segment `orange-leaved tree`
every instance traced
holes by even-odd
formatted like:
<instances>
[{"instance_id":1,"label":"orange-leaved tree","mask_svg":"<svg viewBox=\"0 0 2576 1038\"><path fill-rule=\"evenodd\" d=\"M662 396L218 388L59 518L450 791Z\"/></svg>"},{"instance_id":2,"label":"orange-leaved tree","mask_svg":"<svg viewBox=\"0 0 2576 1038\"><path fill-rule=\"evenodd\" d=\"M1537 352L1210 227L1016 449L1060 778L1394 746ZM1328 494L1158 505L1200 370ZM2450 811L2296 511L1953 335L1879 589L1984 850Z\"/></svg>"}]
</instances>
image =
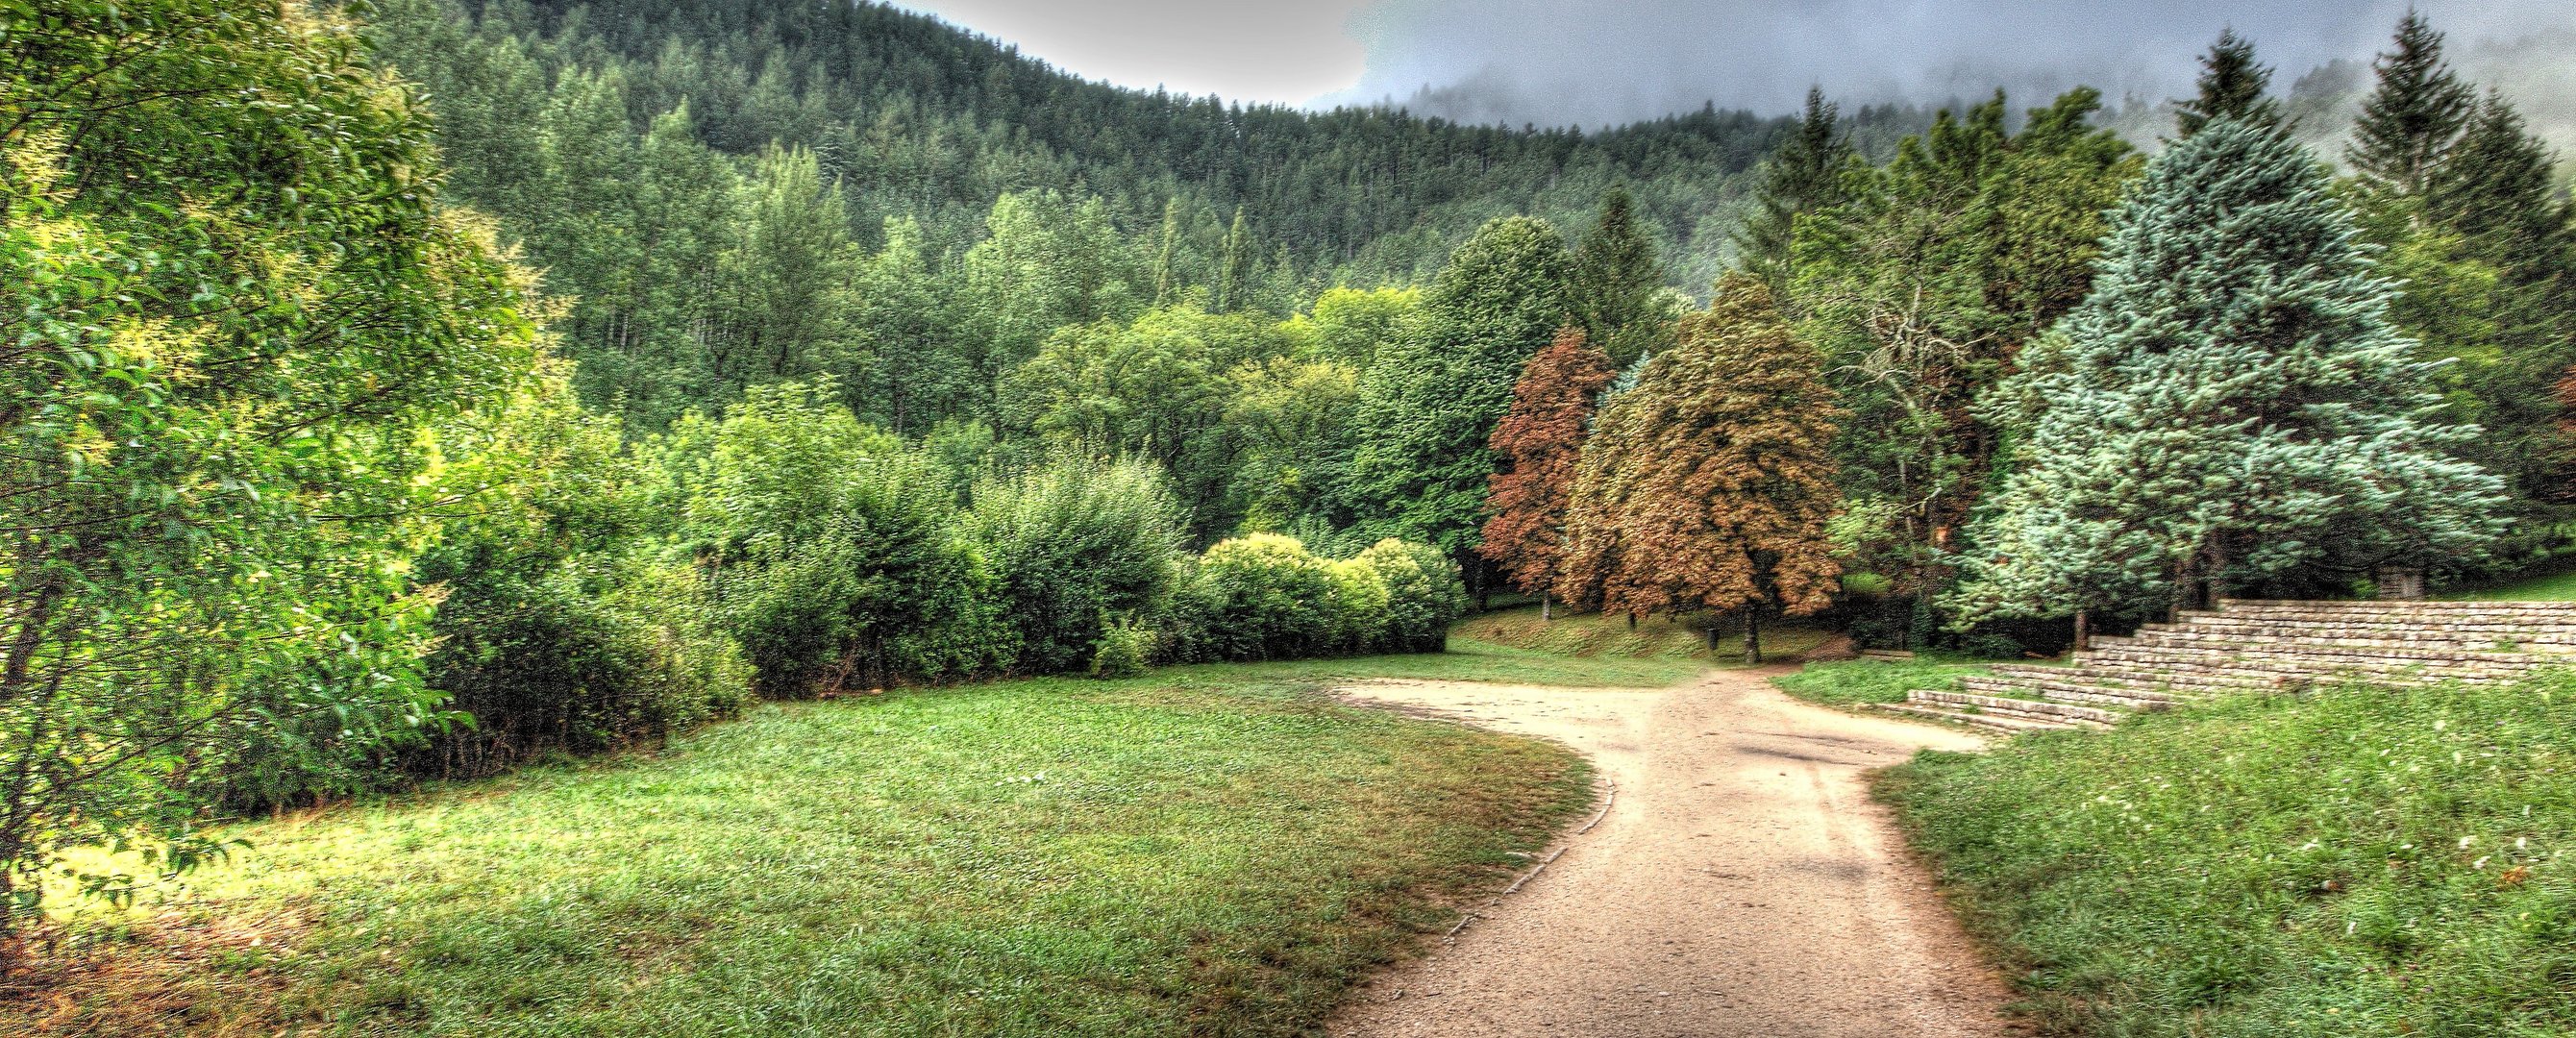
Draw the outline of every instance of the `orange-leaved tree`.
<instances>
[{"instance_id":1,"label":"orange-leaved tree","mask_svg":"<svg viewBox=\"0 0 2576 1038\"><path fill-rule=\"evenodd\" d=\"M1489 478L1487 507L1491 515L1484 527L1480 552L1497 564L1522 591L1541 596L1544 618L1564 540L1564 518L1580 451L1599 391L1615 376L1608 355L1588 342L1583 330L1570 326L1560 330L1551 345L1530 357L1514 387L1511 405L1490 438L1490 447L1500 458L1500 469Z\"/></svg>"},{"instance_id":2,"label":"orange-leaved tree","mask_svg":"<svg viewBox=\"0 0 2576 1038\"><path fill-rule=\"evenodd\" d=\"M1841 412L1823 379L1819 353L1795 337L1763 284L1738 273L1722 280L1710 309L1684 319L1679 344L1651 361L1638 385L1608 402L1582 449L1566 521L1567 542L1555 586L1559 594L1628 616L1714 611L1747 619L1746 658L1759 662L1759 618L1767 612L1808 615L1827 606L1840 574L1825 527L1840 505L1830 447Z\"/></svg>"}]
</instances>

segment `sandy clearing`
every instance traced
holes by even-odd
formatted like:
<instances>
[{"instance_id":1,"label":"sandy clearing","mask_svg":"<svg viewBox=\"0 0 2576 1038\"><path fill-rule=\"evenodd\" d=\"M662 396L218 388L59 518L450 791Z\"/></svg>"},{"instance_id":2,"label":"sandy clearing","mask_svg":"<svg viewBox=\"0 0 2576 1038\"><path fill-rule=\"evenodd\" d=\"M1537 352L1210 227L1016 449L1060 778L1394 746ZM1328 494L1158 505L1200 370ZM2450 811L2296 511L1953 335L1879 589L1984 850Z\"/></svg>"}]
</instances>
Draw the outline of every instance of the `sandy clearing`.
<instances>
[{"instance_id":1,"label":"sandy clearing","mask_svg":"<svg viewBox=\"0 0 2576 1038\"><path fill-rule=\"evenodd\" d=\"M1522 889L1488 908L1450 943L1373 978L1327 1025L1332 1036L1568 1036L1572 1038L1874 1038L2002 1035L2003 984L1984 969L1879 806L1867 798L1860 774L1925 748L1976 749L1977 736L1909 722L1856 716L1799 703L1768 685L1768 671L1728 671L1670 690L1594 690L1429 682L1378 682L1343 690L1355 702L1427 713L1505 731L1555 739L1589 755L1617 791L1608 812Z\"/></svg>"}]
</instances>

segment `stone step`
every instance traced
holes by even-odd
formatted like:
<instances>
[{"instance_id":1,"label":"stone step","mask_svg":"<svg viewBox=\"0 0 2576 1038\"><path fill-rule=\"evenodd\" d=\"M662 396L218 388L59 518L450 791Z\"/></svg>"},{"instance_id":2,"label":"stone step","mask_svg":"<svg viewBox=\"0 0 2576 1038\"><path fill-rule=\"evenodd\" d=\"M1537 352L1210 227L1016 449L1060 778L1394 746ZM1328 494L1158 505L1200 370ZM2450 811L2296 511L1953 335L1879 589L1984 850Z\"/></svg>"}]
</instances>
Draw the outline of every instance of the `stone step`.
<instances>
[{"instance_id":1,"label":"stone step","mask_svg":"<svg viewBox=\"0 0 2576 1038\"><path fill-rule=\"evenodd\" d=\"M2210 622L2176 625L2148 624L2131 636L2095 637L2095 646L2162 645L2207 642L2260 642L2354 648L2380 647L2482 653L2501 651L2525 651L2563 654L2576 651L2576 628L2537 630L2527 627L2503 625L2473 629L2451 628L2429 631L2406 627L2375 629L2352 625L2235 622Z\"/></svg>"},{"instance_id":2,"label":"stone step","mask_svg":"<svg viewBox=\"0 0 2576 1038\"><path fill-rule=\"evenodd\" d=\"M2079 679L1997 675L1989 677L1962 676L1959 683L1962 691L1992 695L2022 696L2086 705L2143 711L2169 708L2181 698L2173 693L2094 683Z\"/></svg>"},{"instance_id":3,"label":"stone step","mask_svg":"<svg viewBox=\"0 0 2576 1038\"><path fill-rule=\"evenodd\" d=\"M1954 709L1973 707L1980 713L2001 714L2042 720L2107 725L2117 723L2126 713L2099 707L2037 699L1969 692L1917 690L1908 693L1908 701Z\"/></svg>"},{"instance_id":4,"label":"stone step","mask_svg":"<svg viewBox=\"0 0 2576 1038\"><path fill-rule=\"evenodd\" d=\"M1875 708L1889 712L1971 725L2013 734L2035 731L2062 731L2081 727L2074 724L1998 714L1968 712L1910 703L1872 703Z\"/></svg>"},{"instance_id":5,"label":"stone step","mask_svg":"<svg viewBox=\"0 0 2576 1038\"><path fill-rule=\"evenodd\" d=\"M2545 600L2285 600L2221 599L2217 610L2185 610L2185 616L2225 613L2269 612L2390 614L2395 613L2449 616L2483 613L2506 613L2540 615L2576 615L2576 602Z\"/></svg>"}]
</instances>

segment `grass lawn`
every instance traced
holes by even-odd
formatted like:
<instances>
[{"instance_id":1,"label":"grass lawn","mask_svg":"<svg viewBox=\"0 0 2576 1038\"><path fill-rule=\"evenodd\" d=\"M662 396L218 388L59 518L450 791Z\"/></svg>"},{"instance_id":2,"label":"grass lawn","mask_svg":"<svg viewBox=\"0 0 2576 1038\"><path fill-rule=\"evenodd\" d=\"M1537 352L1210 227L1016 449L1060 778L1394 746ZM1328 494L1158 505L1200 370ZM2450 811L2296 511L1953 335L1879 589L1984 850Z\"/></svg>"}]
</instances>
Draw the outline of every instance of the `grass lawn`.
<instances>
[{"instance_id":1,"label":"grass lawn","mask_svg":"<svg viewBox=\"0 0 2576 1038\"><path fill-rule=\"evenodd\" d=\"M1904 702L1909 690L1956 691L1960 676L1987 673L1992 661L1979 662L1968 656L1925 652L1910 660L1861 659L1812 663L1795 673L1771 678L1773 684L1794 697L1823 705L1840 706Z\"/></svg>"},{"instance_id":2,"label":"grass lawn","mask_svg":"<svg viewBox=\"0 0 2576 1038\"><path fill-rule=\"evenodd\" d=\"M1742 666L1743 636L1740 625L1728 625L1717 650L1713 655L1706 644L1706 617L1674 618L1660 616L1644 618L1631 630L1625 617L1558 612L1552 619L1542 620L1540 607L1532 605L1487 613L1461 623L1454 631L1453 649L1464 639L1587 661L1651 661L1698 666ZM1785 663L1821 644L1829 636L1821 630L1790 624L1763 629L1762 644L1766 660Z\"/></svg>"},{"instance_id":3,"label":"grass lawn","mask_svg":"<svg viewBox=\"0 0 2576 1038\"><path fill-rule=\"evenodd\" d=\"M1315 691L1337 678L1375 675L1584 685L1670 683L1697 671L1684 660L1570 660L1464 639L1449 655L1173 669L1125 682L1033 680L830 703L765 706L652 754L522 771L501 779L239 826L252 851L194 879L188 895L119 912L91 905L71 912L89 951L56 959L55 993L0 1006L0 1033L609 1035L1284 1035L1310 1033L1351 980L1454 916L1444 904L1499 884L1592 797L1581 759L1553 745L1335 705Z\"/></svg>"},{"instance_id":4,"label":"grass lawn","mask_svg":"<svg viewBox=\"0 0 2576 1038\"><path fill-rule=\"evenodd\" d=\"M2480 601L2565 601L2576 600L2576 570L2524 580L2496 587L2448 593L2441 597L2457 600Z\"/></svg>"},{"instance_id":5,"label":"grass lawn","mask_svg":"<svg viewBox=\"0 0 2576 1038\"><path fill-rule=\"evenodd\" d=\"M2022 964L2019 985L2047 1033L2131 1036L2535 1036L2576 1034L2576 791L2576 675L2505 688L2398 691L2341 689L2300 697L2256 698L2137 717L2112 730L2023 736L1979 756L1928 754L1885 774L1880 784L1921 850L1933 856L1969 924Z\"/></svg>"}]
</instances>

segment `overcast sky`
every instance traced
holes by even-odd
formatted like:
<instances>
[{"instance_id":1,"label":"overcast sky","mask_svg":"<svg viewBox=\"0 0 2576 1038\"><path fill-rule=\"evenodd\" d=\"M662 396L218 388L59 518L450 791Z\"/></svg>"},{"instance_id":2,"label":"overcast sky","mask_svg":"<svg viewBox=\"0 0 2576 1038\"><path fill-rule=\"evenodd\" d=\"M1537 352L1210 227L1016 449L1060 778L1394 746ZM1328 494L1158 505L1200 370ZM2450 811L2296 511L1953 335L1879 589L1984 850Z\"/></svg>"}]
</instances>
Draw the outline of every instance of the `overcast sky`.
<instances>
[{"instance_id":1,"label":"overcast sky","mask_svg":"<svg viewBox=\"0 0 2576 1038\"><path fill-rule=\"evenodd\" d=\"M2368 58L2407 6L2407 0L2137 0L2125 3L2030 0L1633 0L1616 4L1535 0L1311 0L1283 3L1188 2L1184 0L901 0L1082 75L1135 87L1314 106L1387 99L1408 103L1426 86L1443 114L1486 121L1600 124L1695 108L1703 101L1770 112L1788 112L1812 82L1847 100L1976 96L2003 84L2023 93L2049 92L2082 82L2114 95L2166 96L2188 84L2194 58L2225 25L2251 37L2287 80L2334 57ZM2460 44L2542 35L2576 38L2576 0L2416 0Z\"/></svg>"}]
</instances>

